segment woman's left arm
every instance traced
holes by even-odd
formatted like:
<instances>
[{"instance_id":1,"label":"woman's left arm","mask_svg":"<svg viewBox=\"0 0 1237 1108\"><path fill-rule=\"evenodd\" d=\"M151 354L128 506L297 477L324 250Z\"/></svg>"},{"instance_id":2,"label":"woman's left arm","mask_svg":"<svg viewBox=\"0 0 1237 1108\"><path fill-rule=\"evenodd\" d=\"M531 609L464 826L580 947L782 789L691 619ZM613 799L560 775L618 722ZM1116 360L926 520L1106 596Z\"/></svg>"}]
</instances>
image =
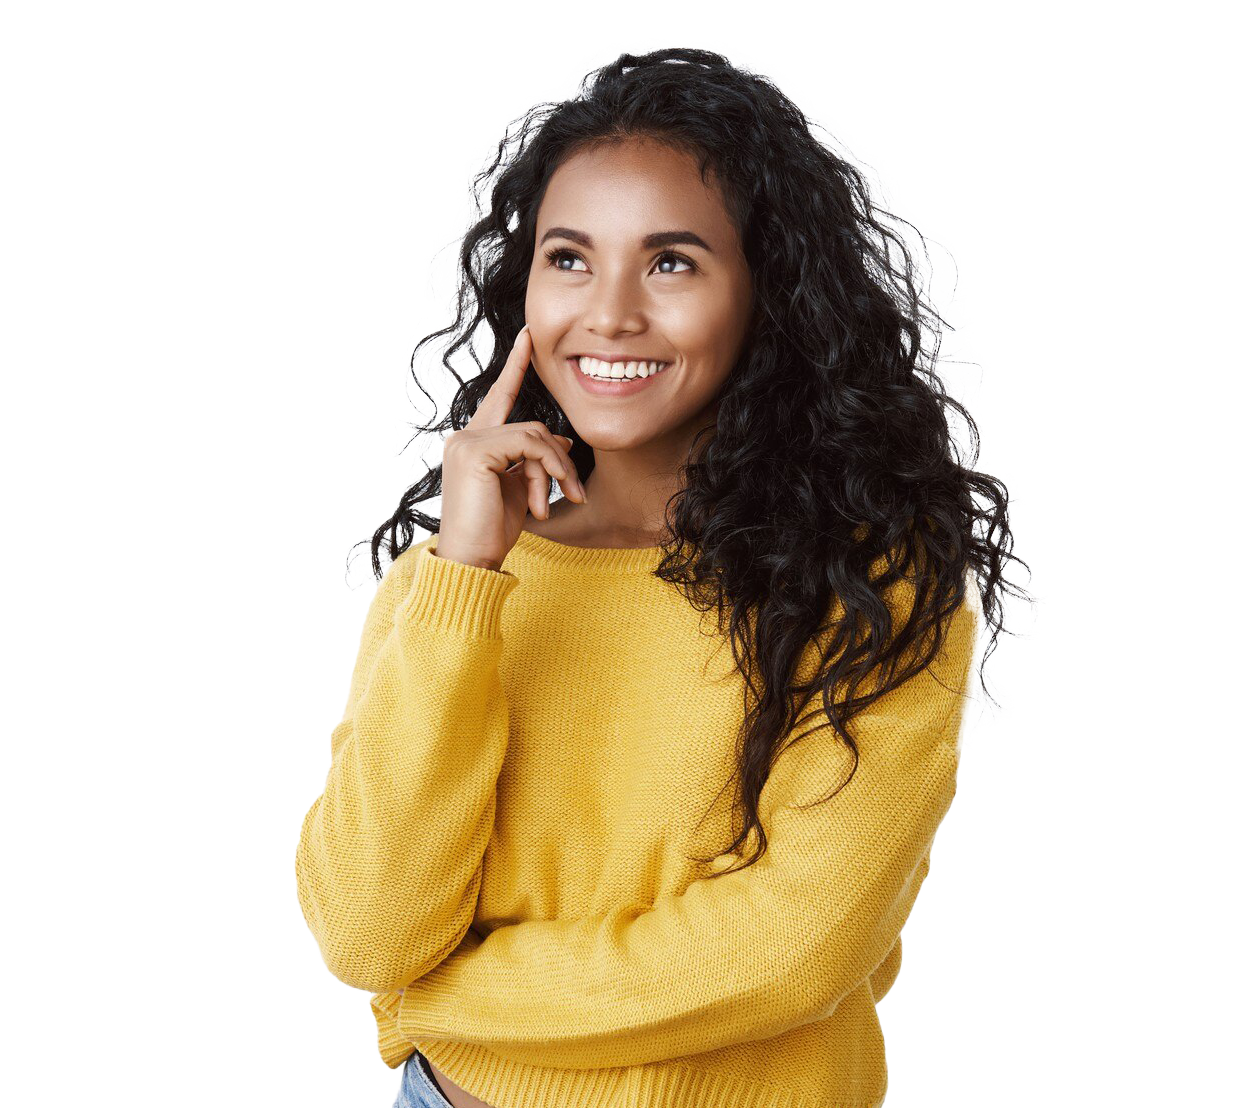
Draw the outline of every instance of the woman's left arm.
<instances>
[{"instance_id":1,"label":"woman's left arm","mask_svg":"<svg viewBox=\"0 0 1237 1108\"><path fill-rule=\"evenodd\" d=\"M501 927L482 940L474 935L437 967L405 989L399 1004L399 1034L422 1043L440 1040L475 1043L513 1060L558 1067L596 1068L639 1065L774 1036L830 1016L841 1000L878 968L896 943L928 870L932 840L955 794L960 732L977 623L972 607L959 608L934 663L853 717L849 725L861 755L850 783L821 804L795 809L821 797L847 773L854 757L829 725L793 744L775 762L758 804L768 849L757 862L739 871L692 883L680 894L580 919L529 921Z\"/></svg>"}]
</instances>

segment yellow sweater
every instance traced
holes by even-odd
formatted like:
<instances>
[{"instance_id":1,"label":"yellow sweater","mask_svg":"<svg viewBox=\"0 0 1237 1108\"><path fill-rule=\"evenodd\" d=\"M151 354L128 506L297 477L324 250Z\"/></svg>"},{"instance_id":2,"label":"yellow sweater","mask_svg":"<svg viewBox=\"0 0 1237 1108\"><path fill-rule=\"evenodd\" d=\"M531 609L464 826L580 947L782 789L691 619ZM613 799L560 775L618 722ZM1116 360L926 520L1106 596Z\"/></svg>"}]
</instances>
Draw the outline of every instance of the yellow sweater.
<instances>
[{"instance_id":1,"label":"yellow sweater","mask_svg":"<svg viewBox=\"0 0 1237 1108\"><path fill-rule=\"evenodd\" d=\"M732 838L729 791L744 693L727 639L674 588L651 576L658 549L594 549L566 545L524 531L499 572L435 557L436 535L420 541L391 563L368 612L343 718L332 732L326 788L304 817L295 859L299 903L331 974L370 994L382 1059L394 1069L417 1047L455 1083L498 1108L871 1108L883 1102L887 1084L884 1042L875 1008L900 970L901 931L927 873L932 839L955 794L960 730L978 621L973 582L934 664L853 719L860 764L851 782L822 805L794 809L827 794L850 769L853 757L820 716L800 728L826 725L779 756L759 800L768 852L751 867L706 881L691 854L707 856Z\"/></svg>"}]
</instances>

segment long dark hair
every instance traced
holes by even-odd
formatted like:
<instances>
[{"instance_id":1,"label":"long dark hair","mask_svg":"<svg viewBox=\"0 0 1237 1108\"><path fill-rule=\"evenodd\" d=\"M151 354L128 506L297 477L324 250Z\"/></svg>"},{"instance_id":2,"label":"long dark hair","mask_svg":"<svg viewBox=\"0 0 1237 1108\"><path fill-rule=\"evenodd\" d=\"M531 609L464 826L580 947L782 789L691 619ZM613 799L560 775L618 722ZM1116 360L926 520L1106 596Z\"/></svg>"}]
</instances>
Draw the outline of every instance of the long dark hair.
<instances>
[{"instance_id":1,"label":"long dark hair","mask_svg":"<svg viewBox=\"0 0 1237 1108\"><path fill-rule=\"evenodd\" d=\"M727 627L748 704L736 745L742 827L723 853L731 854L755 831L758 847L738 869L759 859L768 844L755 805L774 761L805 705L814 701L853 752L852 777L860 754L845 722L869 703L930 665L973 576L984 620L994 628L979 674L1005 625L1000 591L1027 594L1001 577L1012 548L1006 485L959 459L946 417L952 408L968 426L972 461L978 457L979 433L968 412L947 394L934 369L944 323L917 287L910 255L898 233L880 222L861 173L815 140L804 115L769 80L734 67L720 54L694 49L664 49L618 59L586 76L578 98L534 107L506 131L493 161L472 183L478 218L462 239L456 319L418 342L412 356L414 382L416 354L431 339L453 335L441 361L460 386L445 417L416 431L438 434L463 428L496 378L521 326L539 205L552 174L570 155L597 143L648 137L690 152L719 182L753 276L756 307L751 336L721 394L715 423L696 435L663 520L669 535L656 573ZM441 521L415 507L442 492L440 464L410 488L369 541L374 574L382 578L381 550L393 559L416 542L414 526L437 533ZM593 453L534 372L527 374L510 421L540 420L553 432L576 439L570 454L583 480L594 466ZM798 664L833 610L820 667L807 683L797 680ZM483 367L471 342L482 320L495 338L494 352ZM464 346L480 372L465 381L449 361ZM913 587L909 602L892 609L891 590ZM487 211L479 197L492 181Z\"/></svg>"}]
</instances>

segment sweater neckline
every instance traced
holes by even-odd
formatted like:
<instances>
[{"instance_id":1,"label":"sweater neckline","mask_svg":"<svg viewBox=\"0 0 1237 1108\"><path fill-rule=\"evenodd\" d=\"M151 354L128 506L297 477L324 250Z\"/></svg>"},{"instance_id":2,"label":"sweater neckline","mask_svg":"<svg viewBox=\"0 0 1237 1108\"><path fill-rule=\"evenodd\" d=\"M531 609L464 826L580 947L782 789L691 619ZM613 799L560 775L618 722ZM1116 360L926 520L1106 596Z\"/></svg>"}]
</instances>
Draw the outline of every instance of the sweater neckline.
<instances>
[{"instance_id":1,"label":"sweater neckline","mask_svg":"<svg viewBox=\"0 0 1237 1108\"><path fill-rule=\"evenodd\" d=\"M515 546L534 558L559 565L609 572L648 572L661 562L664 548L659 545L644 547L583 547L561 543L525 529L517 538Z\"/></svg>"}]
</instances>

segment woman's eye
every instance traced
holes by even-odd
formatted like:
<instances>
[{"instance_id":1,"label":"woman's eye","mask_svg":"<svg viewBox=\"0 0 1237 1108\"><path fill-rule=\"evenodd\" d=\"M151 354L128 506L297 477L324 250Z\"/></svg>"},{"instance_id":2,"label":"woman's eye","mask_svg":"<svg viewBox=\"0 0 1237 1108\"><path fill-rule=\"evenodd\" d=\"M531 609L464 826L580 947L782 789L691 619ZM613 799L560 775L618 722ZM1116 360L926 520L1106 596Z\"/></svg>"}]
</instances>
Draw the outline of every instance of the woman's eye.
<instances>
[{"instance_id":1,"label":"woman's eye","mask_svg":"<svg viewBox=\"0 0 1237 1108\"><path fill-rule=\"evenodd\" d=\"M679 272L685 272L694 268L694 264L682 256L670 253L667 253L660 256L657 263L656 272L668 274ZM686 270L665 269L659 268L668 261L673 267L674 263L681 262L686 266Z\"/></svg>"},{"instance_id":2,"label":"woman's eye","mask_svg":"<svg viewBox=\"0 0 1237 1108\"><path fill-rule=\"evenodd\" d=\"M565 265L559 264L565 260L569 263L577 260L582 261L579 256L570 251L560 249L548 252L548 257L552 267L566 272L572 271L571 264Z\"/></svg>"},{"instance_id":3,"label":"woman's eye","mask_svg":"<svg viewBox=\"0 0 1237 1108\"><path fill-rule=\"evenodd\" d=\"M573 251L560 248L546 252L546 256L551 267L563 272L582 271L586 268L581 257ZM654 272L667 275L688 272L695 269L695 264L683 256L668 252L661 254L655 263ZM686 268L678 269L673 267L680 262ZM581 262L579 271L574 267L574 262ZM671 268L661 268L668 263Z\"/></svg>"}]
</instances>

